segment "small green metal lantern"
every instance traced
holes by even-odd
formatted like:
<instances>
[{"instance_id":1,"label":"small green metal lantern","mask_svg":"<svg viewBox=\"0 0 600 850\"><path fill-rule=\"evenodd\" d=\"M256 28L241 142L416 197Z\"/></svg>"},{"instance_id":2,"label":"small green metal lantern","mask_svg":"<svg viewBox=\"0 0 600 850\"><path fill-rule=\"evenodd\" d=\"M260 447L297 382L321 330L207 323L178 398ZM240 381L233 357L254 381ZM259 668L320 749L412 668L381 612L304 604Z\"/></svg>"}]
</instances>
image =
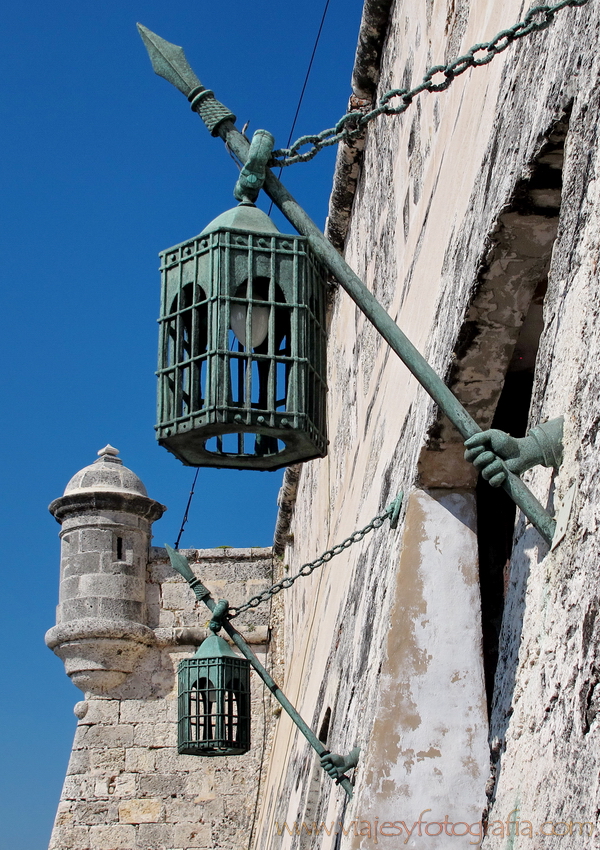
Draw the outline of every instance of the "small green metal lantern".
<instances>
[{"instance_id":1,"label":"small green metal lantern","mask_svg":"<svg viewBox=\"0 0 600 850\"><path fill-rule=\"evenodd\" d=\"M203 642L194 656L180 662L178 670L178 753L205 756L222 756L243 754L250 749L250 664L248 660L235 654L224 639L217 635L212 635Z\"/></svg>"},{"instance_id":2,"label":"small green metal lantern","mask_svg":"<svg viewBox=\"0 0 600 850\"><path fill-rule=\"evenodd\" d=\"M268 216L251 203L245 202L218 217L197 237L162 253L162 284L157 439L186 465L271 470L326 454L325 270L313 253L305 237L281 234Z\"/></svg>"}]
</instances>

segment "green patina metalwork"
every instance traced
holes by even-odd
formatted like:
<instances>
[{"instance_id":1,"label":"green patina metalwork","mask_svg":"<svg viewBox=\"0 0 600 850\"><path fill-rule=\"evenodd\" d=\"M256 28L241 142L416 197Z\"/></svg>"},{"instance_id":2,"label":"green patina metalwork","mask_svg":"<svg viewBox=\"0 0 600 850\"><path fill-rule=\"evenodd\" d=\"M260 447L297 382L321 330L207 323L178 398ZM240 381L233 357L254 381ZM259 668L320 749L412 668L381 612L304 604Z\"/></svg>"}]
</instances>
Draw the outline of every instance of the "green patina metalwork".
<instances>
[{"instance_id":1,"label":"green patina metalwork","mask_svg":"<svg viewBox=\"0 0 600 850\"><path fill-rule=\"evenodd\" d=\"M324 564L329 562L335 556L340 554L352 545L360 541L373 530L382 526L386 519L390 518L390 528L396 529L404 495L401 492L385 511L372 519L365 527L356 531L340 543L326 551L313 561L303 565L298 573L280 580L270 587L250 599L242 605L229 609L228 615L231 620L244 612L252 609L269 600L283 590L291 587L301 577L307 577Z\"/></svg>"},{"instance_id":2,"label":"green patina metalwork","mask_svg":"<svg viewBox=\"0 0 600 850\"><path fill-rule=\"evenodd\" d=\"M157 441L187 465L271 470L327 454L326 399L325 269L303 236L281 234L267 215L248 200L217 217L198 236L161 253L162 286L159 351ZM272 145L261 133L257 169Z\"/></svg>"},{"instance_id":3,"label":"green patina metalwork","mask_svg":"<svg viewBox=\"0 0 600 850\"><path fill-rule=\"evenodd\" d=\"M338 782L347 771L356 767L360 756L360 747L354 747L347 756L343 756L331 753L321 757L321 765L326 772L334 779Z\"/></svg>"},{"instance_id":4,"label":"green patina metalwork","mask_svg":"<svg viewBox=\"0 0 600 850\"><path fill-rule=\"evenodd\" d=\"M194 656L181 661L178 666L178 753L187 755L214 756L241 755L250 749L250 662L233 652L225 640L214 633L202 643Z\"/></svg>"},{"instance_id":5,"label":"green patina metalwork","mask_svg":"<svg viewBox=\"0 0 600 850\"><path fill-rule=\"evenodd\" d=\"M214 626L220 626L226 632L245 658L249 661L269 690L278 701L322 760L330 754L295 709L267 671L256 657L242 635L232 626L226 611L227 602L223 599L217 604L204 586L194 575L185 557L180 553L166 545L167 551L173 568L185 578L192 588L198 600L203 602L217 618ZM349 778L344 775L339 775L339 769L335 780L342 786L349 797L353 795L353 787ZM327 762L321 765L331 774ZM332 763L333 767L340 767L336 759ZM199 652L203 649L201 645Z\"/></svg>"},{"instance_id":6,"label":"green patina metalwork","mask_svg":"<svg viewBox=\"0 0 600 850\"><path fill-rule=\"evenodd\" d=\"M398 115L407 110L415 97L424 92L434 93L446 90L456 78L471 68L489 64L497 55L507 49L514 41L547 28L552 22L556 13L566 7L584 6L589 0L561 0L553 5L538 5L529 10L523 20L497 34L492 40L474 45L463 55L453 59L444 65L437 65L428 69L420 84L411 89L402 88L389 90L380 98L376 108L364 111L353 111L343 116L334 127L315 134L302 136L288 148L274 151L272 166L282 167L310 160L325 147L358 138L363 135L368 123L382 115ZM307 144L312 146L302 154L298 151ZM390 102L400 98L400 104L395 106Z\"/></svg>"},{"instance_id":7,"label":"green patina metalwork","mask_svg":"<svg viewBox=\"0 0 600 850\"><path fill-rule=\"evenodd\" d=\"M258 129L254 134L250 146L248 157L241 171L234 190L234 197L241 202L255 202L264 183L267 165L271 157L274 144L274 137L267 131Z\"/></svg>"},{"instance_id":8,"label":"green patina metalwork","mask_svg":"<svg viewBox=\"0 0 600 850\"><path fill-rule=\"evenodd\" d=\"M469 69L487 65L514 42L533 33L539 32L549 27L554 19L555 14L565 8L584 6L589 0L560 0L555 5L542 4L532 7L526 14L523 20L501 31L490 41L475 44L464 54L451 60L445 64L438 64L428 69L420 84L411 89L392 89L383 94L375 108L365 111L354 110L342 116L335 126L315 134L305 135L296 140L290 147L273 151L272 167L282 167L311 160L323 148L345 141L351 141L363 135L368 123L382 115L398 115L407 110L415 98L424 92L437 93L447 90L454 80ZM138 23L138 28L148 50L155 72L171 82L192 100L199 90L214 97L212 91L205 89L188 64L182 49L165 41ZM218 121L228 120L235 121L235 117L222 105L215 101L220 109L217 119L204 108L205 115L192 104L192 108L199 112L213 135L218 135ZM300 149L306 145L312 145L308 151L300 153ZM396 107L390 102L399 98L402 102Z\"/></svg>"},{"instance_id":9,"label":"green patina metalwork","mask_svg":"<svg viewBox=\"0 0 600 850\"><path fill-rule=\"evenodd\" d=\"M465 439L481 433L481 429L454 395L340 255L281 182L267 169L264 190L299 233L306 237L315 254L338 281L394 351L405 364ZM547 542L551 544L556 526L554 520L522 481L508 468L502 486ZM245 163L251 143L236 129L231 120L224 120L218 127L217 133L241 163ZM153 63L154 71L175 85L185 94L186 90L179 77L174 81L163 66ZM161 39L161 50L168 56L172 49L181 50ZM582 5L587 0L564 0L557 6ZM199 80L194 74L189 83L190 90Z\"/></svg>"},{"instance_id":10,"label":"green patina metalwork","mask_svg":"<svg viewBox=\"0 0 600 850\"><path fill-rule=\"evenodd\" d=\"M492 487L501 486L507 478L507 470L517 475L538 465L559 469L563 458L563 432L564 418L560 417L542 424L530 430L527 436L522 438L515 438L497 429L491 429L475 435L466 441L465 459L473 463Z\"/></svg>"},{"instance_id":11,"label":"green patina metalwork","mask_svg":"<svg viewBox=\"0 0 600 850\"><path fill-rule=\"evenodd\" d=\"M167 79L189 98L192 110L197 112L202 118L212 135L218 135L220 124L225 121L235 121L236 116L215 98L213 92L203 86L189 65L182 48L167 42L142 25L136 25L146 47L156 73ZM165 45L169 45L169 50L165 50Z\"/></svg>"}]
</instances>

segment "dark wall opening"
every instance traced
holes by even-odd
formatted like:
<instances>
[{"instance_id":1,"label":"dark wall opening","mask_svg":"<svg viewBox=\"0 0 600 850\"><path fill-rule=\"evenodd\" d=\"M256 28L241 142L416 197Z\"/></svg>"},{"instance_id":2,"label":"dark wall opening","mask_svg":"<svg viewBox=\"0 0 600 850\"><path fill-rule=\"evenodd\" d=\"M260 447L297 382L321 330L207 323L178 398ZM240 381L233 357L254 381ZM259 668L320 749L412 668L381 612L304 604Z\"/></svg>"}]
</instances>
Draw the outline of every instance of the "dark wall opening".
<instances>
[{"instance_id":1,"label":"dark wall opening","mask_svg":"<svg viewBox=\"0 0 600 850\"><path fill-rule=\"evenodd\" d=\"M482 630L485 680L488 706L491 710L495 674L498 660L500 632L506 594L510 578L510 567L516 511L515 504L501 488L493 488L479 476L476 487L479 563L482 615ZM516 437L522 437L526 434L534 381L535 366L540 337L543 329L543 303L547 287L553 241L547 245L546 256L540 256L546 269L540 275L517 337L491 425ZM512 221L526 229L539 218L553 221L557 228L560 205L564 145L568 124L565 118L554 127L534 166L530 178L518 184L511 209L519 215Z\"/></svg>"},{"instance_id":2,"label":"dark wall opening","mask_svg":"<svg viewBox=\"0 0 600 850\"><path fill-rule=\"evenodd\" d=\"M482 611L482 632L486 691L489 707L491 707L495 673L498 657L500 630L508 581L516 511L515 504L502 488L492 488L480 475L476 487L476 497L478 524L479 569ZM507 373L491 427L505 431L515 437L525 437L532 394L535 362L541 329L539 321L546 281L539 286L540 293L534 300L524 322L521 335Z\"/></svg>"}]
</instances>

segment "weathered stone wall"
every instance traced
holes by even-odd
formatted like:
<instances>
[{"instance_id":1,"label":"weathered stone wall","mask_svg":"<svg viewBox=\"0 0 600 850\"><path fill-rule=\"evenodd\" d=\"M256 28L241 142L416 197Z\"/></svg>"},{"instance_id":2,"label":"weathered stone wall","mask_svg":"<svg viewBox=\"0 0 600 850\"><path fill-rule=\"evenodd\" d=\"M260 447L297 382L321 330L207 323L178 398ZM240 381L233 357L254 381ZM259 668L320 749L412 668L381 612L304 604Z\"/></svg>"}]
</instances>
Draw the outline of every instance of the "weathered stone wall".
<instances>
[{"instance_id":1,"label":"weathered stone wall","mask_svg":"<svg viewBox=\"0 0 600 850\"><path fill-rule=\"evenodd\" d=\"M597 700L599 631L597 619L599 590L598 485L599 355L597 267L600 241L600 208L598 190L599 61L597 47L600 25L598 4L590 3L566 25L547 32L545 54L524 56L510 68L515 78L542 82L538 87L536 112L573 101L567 138L559 229L553 253L544 312L545 326L538 357L531 417L533 422L566 414L565 461L556 477L535 469L526 478L543 503L558 511L572 485L578 488L564 539L551 553L522 521L517 526L502 633L501 651L491 728L497 782L489 815L490 825L518 810L511 818L521 820L524 836L530 821L532 832L542 831L554 836L538 846L598 847L598 838L588 837L592 828L598 833L600 805ZM506 92L506 114L531 111L531 102L518 90ZM506 840L497 824L483 846L501 848ZM517 129L513 119L503 134ZM587 823L584 834L576 823Z\"/></svg>"},{"instance_id":2,"label":"weathered stone wall","mask_svg":"<svg viewBox=\"0 0 600 850\"><path fill-rule=\"evenodd\" d=\"M596 278L600 238L597 178L600 58L597 49L600 7L592 0L584 8L562 10L548 29L517 43L487 66L467 72L444 93L420 96L403 117L382 118L370 125L345 246L345 257L438 372L449 380L474 303L480 352L458 376L457 390L484 428L488 426L536 281L548 275L543 331L536 367L530 424L566 415L565 461L559 473L536 469L524 477L539 500L555 512L573 483L579 487L565 539L550 553L531 526L519 520L508 579L493 713L491 762L487 744L480 643L471 635L463 688L456 698L437 665L440 659L465 650L465 622L479 629L480 612L476 593L448 598L434 576L449 566L426 554L428 545L451 548L457 534L433 523L417 526L408 520L424 483L469 498L475 477L454 449L450 463L443 454L459 441L437 427L435 407L342 291L337 294L332 311L329 342L329 457L303 466L286 558L292 571L365 523L403 489L412 494L397 533L386 526L286 593L286 692L316 731L331 708L326 746L337 752L363 747L352 804L315 767L315 758L284 717L278 721L256 848L371 847L375 819L412 823L429 807L429 820L469 822L476 833L486 807L486 788L493 805L486 813L490 825L515 809L537 829L545 822L596 822L598 810L598 593L598 466L597 453L599 333ZM382 56L379 94L394 86L416 84L428 66L456 55L518 20L524 12L521 0L502 3L398 0L392 7ZM568 119L558 231L555 205L522 240L506 239L495 255L503 213L522 215L514 200L556 126ZM441 631L410 634L405 621L423 616L405 603L421 585L429 587L424 613L440 619L444 603L458 606ZM344 817L348 835L291 835L280 826L305 821L329 824ZM545 838L502 837L498 829L483 846L551 846ZM489 284L490 256L513 288L510 304L494 302L506 289ZM405 837L407 847L452 847L459 840L415 835ZM476 550L463 547L459 570L472 576L477 568ZM424 557L411 579L401 560L412 547ZM444 733L429 706L436 699L446 706L450 724ZM574 834L559 838L561 847L599 846ZM512 282L507 267L513 259L536 273L536 280L516 271ZM469 705L474 713L460 723L451 713L454 706ZM451 746L471 730L467 750ZM436 454L445 474L435 480Z\"/></svg>"},{"instance_id":3,"label":"weathered stone wall","mask_svg":"<svg viewBox=\"0 0 600 850\"><path fill-rule=\"evenodd\" d=\"M529 424L565 414L565 459L560 472L536 469L523 477L542 503L555 513L576 487L565 536L551 552L528 523L518 519L510 564L504 566L505 600L489 744L477 575L484 511L476 516L475 476L461 457L460 441L419 386L341 290L333 296L329 342L329 456L302 467L285 551L281 574L290 574L378 514L402 488L406 499L397 531L386 525L280 596L274 608L279 633L285 632L283 689L328 748L344 754L358 744L362 750L352 802L326 777L285 713L276 716L268 770L259 763L269 748L269 731L255 726L253 750L247 756L210 763L175 755L174 693L176 661L204 635L206 621L183 583L155 556L146 590L144 616L155 637L132 676L114 693L85 700L52 845L53 850L247 848L255 850L367 848L376 845L441 848L477 843L488 823L484 847L597 847L598 839L585 835L600 813L598 617L598 446L600 337L596 278L600 259L598 132L600 113L600 4L591 0L582 8L561 10L549 29L518 42L486 66L466 72L446 92L418 97L403 117L378 118L338 172L337 195L344 208L333 229L348 261L482 425L488 428L528 310L542 281L547 286ZM417 83L428 66L457 55L523 17L522 1L430 0L424 2L368 0L371 23L391 6L379 66L379 94L392 87ZM267 552L207 554L199 569L210 588L235 604L272 580ZM531 185L535 168L547 156L562 173L562 193L543 200ZM420 830L445 820L470 827L470 836ZM263 641L268 621L251 617L243 630ZM272 717L272 708L255 687L255 717ZM357 186L346 234L344 218L351 206L343 171ZM312 823L328 827L315 835ZM383 43L375 32L368 44Z\"/></svg>"},{"instance_id":4,"label":"weathered stone wall","mask_svg":"<svg viewBox=\"0 0 600 850\"><path fill-rule=\"evenodd\" d=\"M261 765L269 746L268 728L272 710L270 695L265 695L261 680L252 671L252 748L246 755L221 758L204 758L177 754L177 664L192 653L208 632L208 609L197 603L187 583L171 569L164 549L153 549L148 567L146 587L148 625L157 637L127 681L103 697L88 695L75 707L79 721L49 850L189 850L246 850L253 829ZM269 549L182 550L214 595L239 603L272 583L273 560ZM267 629L268 605L239 617L238 624L263 662L271 668Z\"/></svg>"}]
</instances>

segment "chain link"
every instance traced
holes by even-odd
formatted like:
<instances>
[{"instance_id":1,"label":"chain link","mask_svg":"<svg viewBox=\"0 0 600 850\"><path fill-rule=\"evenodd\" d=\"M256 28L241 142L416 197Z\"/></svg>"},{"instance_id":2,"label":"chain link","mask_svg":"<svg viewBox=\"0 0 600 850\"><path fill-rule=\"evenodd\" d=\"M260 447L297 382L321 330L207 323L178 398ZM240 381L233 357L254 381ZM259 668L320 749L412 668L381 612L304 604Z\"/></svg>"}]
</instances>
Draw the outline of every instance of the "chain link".
<instances>
[{"instance_id":1,"label":"chain link","mask_svg":"<svg viewBox=\"0 0 600 850\"><path fill-rule=\"evenodd\" d=\"M393 518L398 512L400 506L397 499L385 511L374 518L363 528L356 531L340 543L325 552L314 561L304 564L296 575L284 578L259 594L251 598L245 603L237 607L229 608L227 614L228 618L232 619L244 612L252 609L267 601L283 590L292 587L298 578L311 575L313 571L344 551L352 545L360 541L373 530L382 526L386 519Z\"/></svg>"},{"instance_id":2,"label":"chain link","mask_svg":"<svg viewBox=\"0 0 600 850\"><path fill-rule=\"evenodd\" d=\"M341 118L334 127L313 135L302 136L288 148L275 150L270 163L271 167L283 167L310 160L324 148L345 141L350 141L362 135L368 123L383 114L390 115L400 114L407 110L414 98L424 92L444 92L456 78L472 67L478 67L490 63L495 56L507 49L512 42L528 35L545 29L551 24L556 13L566 7L577 7L585 5L589 0L561 0L553 5L539 5L530 9L522 21L500 32L491 41L473 45L468 52L444 65L437 65L430 68L419 85L411 89L392 89L383 95L375 108L367 112L356 110L348 113ZM306 145L313 145L308 151L300 154L300 149ZM398 97L401 102L394 107L389 101Z\"/></svg>"}]
</instances>

